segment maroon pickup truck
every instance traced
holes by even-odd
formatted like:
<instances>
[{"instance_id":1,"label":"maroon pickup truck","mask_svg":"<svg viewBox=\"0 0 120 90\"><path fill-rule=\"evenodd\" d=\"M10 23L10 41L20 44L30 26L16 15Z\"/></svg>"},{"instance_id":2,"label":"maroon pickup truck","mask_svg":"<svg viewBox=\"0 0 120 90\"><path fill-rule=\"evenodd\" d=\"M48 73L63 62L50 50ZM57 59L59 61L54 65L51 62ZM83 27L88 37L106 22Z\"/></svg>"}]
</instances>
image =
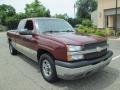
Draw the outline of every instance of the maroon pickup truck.
<instances>
[{"instance_id":1,"label":"maroon pickup truck","mask_svg":"<svg viewBox=\"0 0 120 90\"><path fill-rule=\"evenodd\" d=\"M108 49L108 45L106 39L102 37L93 35L87 35L75 32L71 25L67 22L65 20L52 18L27 18L29 19L25 19L21 20L17 29L18 30L12 30L7 32L8 39L10 52L12 55L16 55L19 52L25 55L35 61L39 63L39 67L44 78L46 80L49 82L53 82L57 80L60 78L69 80L72 79L80 78L93 74L93 73L102 69L109 64L112 58L113 52Z\"/></svg>"}]
</instances>

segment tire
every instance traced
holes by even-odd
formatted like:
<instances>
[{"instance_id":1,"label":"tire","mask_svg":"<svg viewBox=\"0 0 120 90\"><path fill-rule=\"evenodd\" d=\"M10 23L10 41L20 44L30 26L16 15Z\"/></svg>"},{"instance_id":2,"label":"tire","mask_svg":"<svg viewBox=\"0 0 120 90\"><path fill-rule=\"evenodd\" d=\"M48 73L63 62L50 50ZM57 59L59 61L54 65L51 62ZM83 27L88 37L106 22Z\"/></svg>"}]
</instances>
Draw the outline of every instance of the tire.
<instances>
[{"instance_id":1,"label":"tire","mask_svg":"<svg viewBox=\"0 0 120 90\"><path fill-rule=\"evenodd\" d=\"M9 48L11 55L17 55L17 51L13 46L11 42L9 42Z\"/></svg>"},{"instance_id":2,"label":"tire","mask_svg":"<svg viewBox=\"0 0 120 90\"><path fill-rule=\"evenodd\" d=\"M43 77L45 80L51 83L58 81L56 70L54 61L52 57L48 54L45 54L41 55L41 56L39 60L40 69Z\"/></svg>"}]
</instances>

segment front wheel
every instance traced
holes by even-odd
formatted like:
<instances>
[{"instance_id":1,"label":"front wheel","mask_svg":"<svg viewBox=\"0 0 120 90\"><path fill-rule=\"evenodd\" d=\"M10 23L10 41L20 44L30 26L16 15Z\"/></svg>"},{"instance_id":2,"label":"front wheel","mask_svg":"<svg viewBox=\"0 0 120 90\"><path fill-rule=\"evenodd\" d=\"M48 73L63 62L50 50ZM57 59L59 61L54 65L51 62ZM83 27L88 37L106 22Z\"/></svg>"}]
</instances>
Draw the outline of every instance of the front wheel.
<instances>
[{"instance_id":1,"label":"front wheel","mask_svg":"<svg viewBox=\"0 0 120 90\"><path fill-rule=\"evenodd\" d=\"M41 55L39 62L40 60L39 64L40 62L40 68L42 75L46 81L51 82L51 83L57 81L58 80L56 72L56 70L53 58L48 54L45 54Z\"/></svg>"},{"instance_id":2,"label":"front wheel","mask_svg":"<svg viewBox=\"0 0 120 90\"><path fill-rule=\"evenodd\" d=\"M9 48L11 55L16 55L17 53L17 51L13 46L11 42L9 42Z\"/></svg>"}]
</instances>

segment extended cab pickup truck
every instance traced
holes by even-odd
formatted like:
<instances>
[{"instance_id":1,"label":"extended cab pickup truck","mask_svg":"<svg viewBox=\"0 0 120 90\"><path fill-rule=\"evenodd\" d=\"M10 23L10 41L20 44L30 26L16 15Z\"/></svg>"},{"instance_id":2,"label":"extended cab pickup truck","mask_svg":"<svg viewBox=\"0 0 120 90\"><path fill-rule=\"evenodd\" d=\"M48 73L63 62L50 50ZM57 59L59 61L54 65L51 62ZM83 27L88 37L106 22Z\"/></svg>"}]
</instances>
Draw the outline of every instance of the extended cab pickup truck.
<instances>
[{"instance_id":1,"label":"extended cab pickup truck","mask_svg":"<svg viewBox=\"0 0 120 90\"><path fill-rule=\"evenodd\" d=\"M93 74L93 73L102 69L109 64L112 58L113 52L108 49L107 39L104 38L99 36L91 35L87 35L80 33L75 32L71 25L67 22L65 20L52 18L28 18L20 21L17 30L11 30L7 32L7 35L9 44L10 54L15 55L19 52L25 55L35 61L39 63L39 67L44 78L46 81L51 82L57 81L58 78L67 79L67 80L71 80L87 76Z\"/></svg>"}]
</instances>

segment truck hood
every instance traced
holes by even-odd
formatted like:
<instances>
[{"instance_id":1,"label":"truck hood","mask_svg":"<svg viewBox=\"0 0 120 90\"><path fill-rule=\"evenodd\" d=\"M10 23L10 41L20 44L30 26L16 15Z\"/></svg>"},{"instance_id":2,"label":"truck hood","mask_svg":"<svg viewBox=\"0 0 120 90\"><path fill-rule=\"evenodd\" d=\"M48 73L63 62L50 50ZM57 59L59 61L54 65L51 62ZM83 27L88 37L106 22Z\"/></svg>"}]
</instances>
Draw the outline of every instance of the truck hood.
<instances>
[{"instance_id":1,"label":"truck hood","mask_svg":"<svg viewBox=\"0 0 120 90\"><path fill-rule=\"evenodd\" d=\"M93 35L87 35L74 32L62 32L60 33L46 33L45 36L47 38L58 42L70 45L83 45L91 43L95 43L105 41L106 39L102 37Z\"/></svg>"}]
</instances>

